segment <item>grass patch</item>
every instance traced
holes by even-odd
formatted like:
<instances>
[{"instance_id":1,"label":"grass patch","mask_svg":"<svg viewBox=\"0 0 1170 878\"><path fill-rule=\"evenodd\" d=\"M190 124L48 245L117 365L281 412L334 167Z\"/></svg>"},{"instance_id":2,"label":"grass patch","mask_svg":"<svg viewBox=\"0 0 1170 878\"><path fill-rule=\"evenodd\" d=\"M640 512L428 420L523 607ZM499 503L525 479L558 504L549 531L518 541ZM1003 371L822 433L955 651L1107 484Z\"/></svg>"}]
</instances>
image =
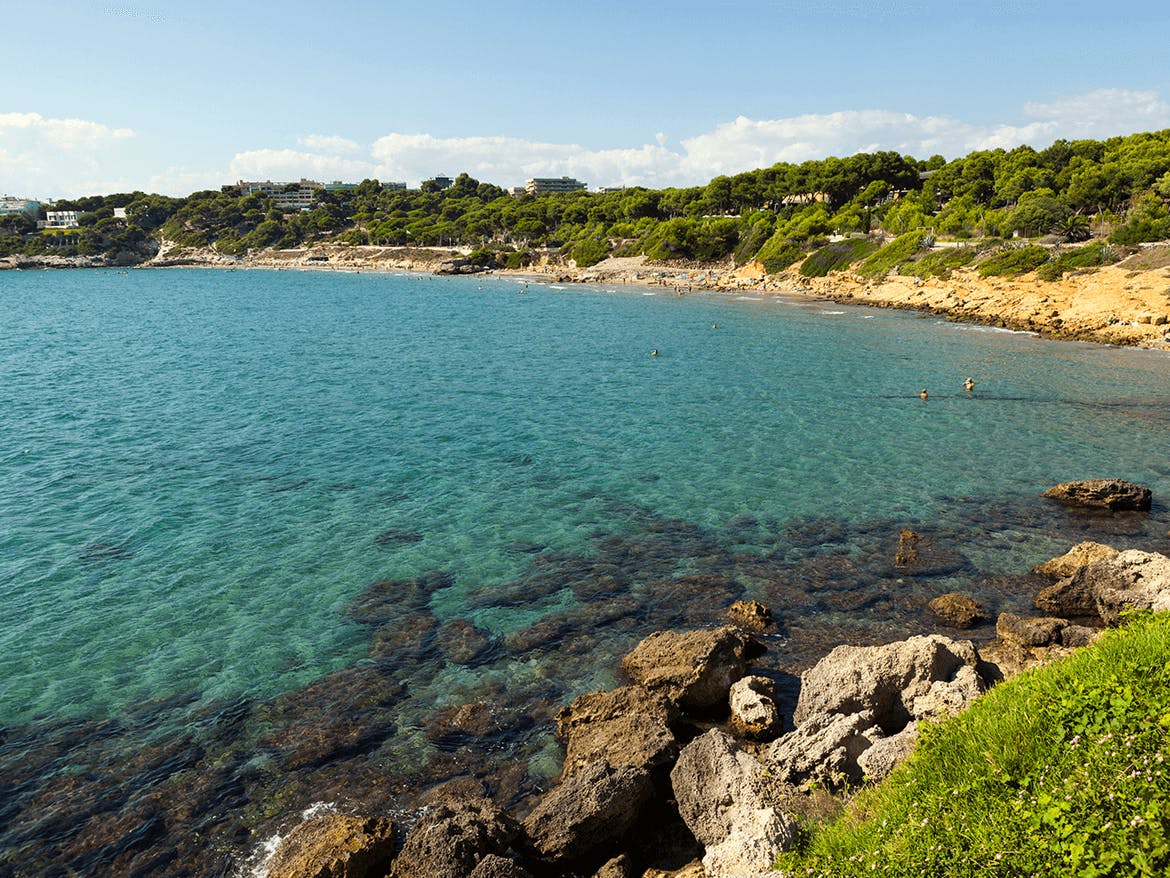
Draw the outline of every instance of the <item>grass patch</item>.
<instances>
[{"instance_id":1,"label":"grass patch","mask_svg":"<svg viewBox=\"0 0 1170 878\"><path fill-rule=\"evenodd\" d=\"M799 273L807 277L825 277L831 271L843 270L855 262L863 259L878 249L877 243L867 238L851 238L842 241L831 243L821 247L809 255L800 266Z\"/></svg>"},{"instance_id":2,"label":"grass patch","mask_svg":"<svg viewBox=\"0 0 1170 878\"><path fill-rule=\"evenodd\" d=\"M804 256L805 250L801 244L789 238L785 238L778 232L771 237L760 249L756 254L755 258L762 263L766 272L772 274L782 271Z\"/></svg>"},{"instance_id":3,"label":"grass patch","mask_svg":"<svg viewBox=\"0 0 1170 878\"><path fill-rule=\"evenodd\" d=\"M1111 264L1118 261L1119 256L1113 248L1103 242L1096 242L1062 253L1040 267L1037 272L1040 278L1047 281L1060 280L1064 274L1078 269L1094 267Z\"/></svg>"},{"instance_id":4,"label":"grass patch","mask_svg":"<svg viewBox=\"0 0 1170 878\"><path fill-rule=\"evenodd\" d=\"M983 261L978 268L979 274L985 277L1000 276L1013 277L1035 270L1050 260L1050 253L1046 248L1035 245L1003 250Z\"/></svg>"},{"instance_id":5,"label":"grass patch","mask_svg":"<svg viewBox=\"0 0 1170 878\"><path fill-rule=\"evenodd\" d=\"M895 267L911 259L924 245L928 236L925 231L919 230L903 235L883 246L862 262L856 272L871 280L881 280Z\"/></svg>"},{"instance_id":6,"label":"grass patch","mask_svg":"<svg viewBox=\"0 0 1170 878\"><path fill-rule=\"evenodd\" d=\"M1136 618L1128 627L1111 631L1097 644L1055 664L1020 675L979 698L966 713L925 729L916 752L881 784L860 793L839 818L819 826L806 823L802 847L782 856L779 864L788 874L806 876L1043 876L1161 876L1170 872L1170 613Z\"/></svg>"},{"instance_id":7,"label":"grass patch","mask_svg":"<svg viewBox=\"0 0 1170 878\"><path fill-rule=\"evenodd\" d=\"M935 277L947 279L953 270L963 267L974 261L977 252L974 247L963 246L932 251L918 259L901 264L898 269L900 274L923 278Z\"/></svg>"}]
</instances>

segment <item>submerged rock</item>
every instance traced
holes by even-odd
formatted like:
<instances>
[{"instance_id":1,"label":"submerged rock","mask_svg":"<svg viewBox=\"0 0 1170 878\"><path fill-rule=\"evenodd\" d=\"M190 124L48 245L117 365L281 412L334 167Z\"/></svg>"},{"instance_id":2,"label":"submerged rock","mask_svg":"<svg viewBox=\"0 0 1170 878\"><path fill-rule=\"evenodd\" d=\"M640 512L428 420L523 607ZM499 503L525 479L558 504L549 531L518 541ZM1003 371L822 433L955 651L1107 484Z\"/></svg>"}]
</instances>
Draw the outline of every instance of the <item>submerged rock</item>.
<instances>
[{"instance_id":1,"label":"submerged rock","mask_svg":"<svg viewBox=\"0 0 1170 878\"><path fill-rule=\"evenodd\" d=\"M284 837L273 856L266 865L267 878L379 878L387 873L394 853L394 827L389 819L374 817L359 817L336 814L329 814L310 818L297 826Z\"/></svg>"},{"instance_id":2,"label":"submerged rock","mask_svg":"<svg viewBox=\"0 0 1170 878\"><path fill-rule=\"evenodd\" d=\"M1043 496L1053 499L1063 504L1078 507L1116 511L1147 511L1151 508L1152 494L1149 489L1121 479L1092 479L1059 484L1043 492Z\"/></svg>"},{"instance_id":3,"label":"submerged rock","mask_svg":"<svg viewBox=\"0 0 1170 878\"><path fill-rule=\"evenodd\" d=\"M648 689L663 693L667 698L685 708L704 709L725 703L732 683L744 675L747 665L747 655L751 639L734 627L727 626L720 629L679 632L657 632L646 638L622 660L622 666L631 679Z\"/></svg>"},{"instance_id":4,"label":"submerged rock","mask_svg":"<svg viewBox=\"0 0 1170 878\"><path fill-rule=\"evenodd\" d=\"M938 618L941 624L960 629L970 628L987 621L987 616L980 605L970 597L956 593L948 593L937 597L931 600L928 605L928 609Z\"/></svg>"}]
</instances>

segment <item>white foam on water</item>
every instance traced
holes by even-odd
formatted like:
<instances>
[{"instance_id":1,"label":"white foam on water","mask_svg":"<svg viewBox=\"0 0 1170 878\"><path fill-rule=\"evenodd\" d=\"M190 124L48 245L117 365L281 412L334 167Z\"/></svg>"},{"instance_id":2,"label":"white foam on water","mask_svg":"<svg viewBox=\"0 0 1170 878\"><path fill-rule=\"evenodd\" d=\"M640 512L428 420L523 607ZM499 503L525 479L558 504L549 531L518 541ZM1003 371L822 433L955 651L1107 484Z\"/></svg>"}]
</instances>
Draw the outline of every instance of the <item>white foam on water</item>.
<instances>
[{"instance_id":1,"label":"white foam on water","mask_svg":"<svg viewBox=\"0 0 1170 878\"><path fill-rule=\"evenodd\" d=\"M259 843L256 849L240 866L232 878L268 878L268 869L270 862L286 836L279 833L275 833ZM338 808L334 803L322 801L314 803L301 812L301 822L327 813L338 813Z\"/></svg>"}]
</instances>

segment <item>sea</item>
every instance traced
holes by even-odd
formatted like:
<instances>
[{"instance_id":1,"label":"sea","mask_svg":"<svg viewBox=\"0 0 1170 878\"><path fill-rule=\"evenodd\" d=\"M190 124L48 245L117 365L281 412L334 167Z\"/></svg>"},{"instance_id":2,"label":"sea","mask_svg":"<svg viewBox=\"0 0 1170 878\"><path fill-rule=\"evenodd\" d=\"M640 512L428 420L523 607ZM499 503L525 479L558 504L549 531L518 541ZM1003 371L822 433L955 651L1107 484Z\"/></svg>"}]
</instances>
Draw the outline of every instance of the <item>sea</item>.
<instances>
[{"instance_id":1,"label":"sea","mask_svg":"<svg viewBox=\"0 0 1170 878\"><path fill-rule=\"evenodd\" d=\"M620 684L619 659L653 630L719 626L733 600L762 600L777 619L759 669L775 678L790 709L801 672L839 643L878 643L932 630L988 641L998 611L1028 612L1038 581L1029 568L1086 539L1170 553L1170 354L1054 340L918 314L847 306L792 295L679 293L663 287L552 284L534 279L363 272L172 269L0 272L0 875L258 875L260 851L309 808L394 815L404 826L436 790L486 793L522 813L557 777L562 751L553 733L555 713L579 693ZM1149 515L1092 515L1068 511L1039 496L1056 482L1106 475L1151 487L1156 503ZM941 628L925 607L932 596L957 591L977 598L992 621L962 634ZM915 532L921 556L910 565L896 558L905 531Z\"/></svg>"}]
</instances>

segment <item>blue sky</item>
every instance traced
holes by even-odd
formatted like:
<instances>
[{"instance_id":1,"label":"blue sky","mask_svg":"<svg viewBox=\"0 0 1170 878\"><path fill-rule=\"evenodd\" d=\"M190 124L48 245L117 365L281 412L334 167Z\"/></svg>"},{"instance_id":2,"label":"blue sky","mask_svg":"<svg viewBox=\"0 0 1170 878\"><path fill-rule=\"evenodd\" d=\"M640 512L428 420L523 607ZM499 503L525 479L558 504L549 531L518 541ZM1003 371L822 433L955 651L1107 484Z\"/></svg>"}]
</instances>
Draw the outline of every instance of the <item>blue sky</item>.
<instances>
[{"instance_id":1,"label":"blue sky","mask_svg":"<svg viewBox=\"0 0 1170 878\"><path fill-rule=\"evenodd\" d=\"M23 58L0 73L0 193L48 198L140 189L179 195L241 179L394 179L413 183L444 171L513 186L532 176L574 175L591 185L698 185L715 176L773 164L879 149L953 157L977 148L1051 143L1055 138L1102 137L1170 127L1170 3L1009 2L1002 0L963 3L760 0L740 2L527 2L309 2L56 0L40 4L2 0L3 43Z\"/></svg>"}]
</instances>

